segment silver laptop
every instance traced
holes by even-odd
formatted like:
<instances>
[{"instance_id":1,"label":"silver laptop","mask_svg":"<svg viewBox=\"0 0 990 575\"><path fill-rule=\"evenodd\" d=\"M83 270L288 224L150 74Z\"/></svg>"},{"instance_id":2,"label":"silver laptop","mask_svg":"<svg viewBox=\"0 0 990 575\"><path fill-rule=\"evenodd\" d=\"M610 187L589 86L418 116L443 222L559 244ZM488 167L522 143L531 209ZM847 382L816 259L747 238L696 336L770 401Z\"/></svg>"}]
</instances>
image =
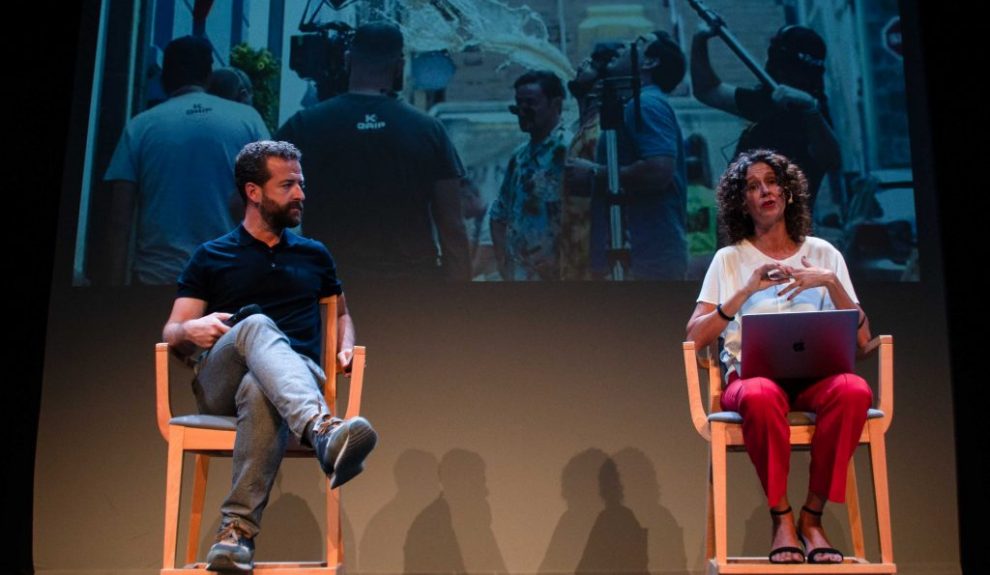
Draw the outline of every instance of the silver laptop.
<instances>
[{"instance_id":1,"label":"silver laptop","mask_svg":"<svg viewBox=\"0 0 990 575\"><path fill-rule=\"evenodd\" d=\"M761 376L773 379L816 378L854 371L858 310L830 310L823 311L751 314L742 316L741 323L742 378Z\"/></svg>"}]
</instances>

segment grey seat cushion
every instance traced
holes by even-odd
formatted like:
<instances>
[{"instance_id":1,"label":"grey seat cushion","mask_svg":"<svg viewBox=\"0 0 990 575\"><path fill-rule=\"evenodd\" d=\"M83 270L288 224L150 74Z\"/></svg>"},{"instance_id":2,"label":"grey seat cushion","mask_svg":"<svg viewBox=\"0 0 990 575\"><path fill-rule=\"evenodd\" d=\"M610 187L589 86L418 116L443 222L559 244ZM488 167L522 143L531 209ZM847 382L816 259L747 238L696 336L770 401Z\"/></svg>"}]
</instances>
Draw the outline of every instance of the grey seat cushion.
<instances>
[{"instance_id":1,"label":"grey seat cushion","mask_svg":"<svg viewBox=\"0 0 990 575\"><path fill-rule=\"evenodd\" d=\"M227 431L236 431L236 417L232 416L222 416L202 414L193 414L174 417L168 422L172 425L178 425L186 427ZM295 435L290 433L289 440L286 449L288 451L313 451L310 447L302 445L299 439Z\"/></svg>"},{"instance_id":2,"label":"grey seat cushion","mask_svg":"<svg viewBox=\"0 0 990 575\"><path fill-rule=\"evenodd\" d=\"M191 414L172 418L169 423L172 425L180 425L186 427L205 429L223 430L236 431L236 417L232 416L223 416L200 414Z\"/></svg>"},{"instance_id":3,"label":"grey seat cushion","mask_svg":"<svg viewBox=\"0 0 990 575\"><path fill-rule=\"evenodd\" d=\"M736 424L740 424L744 421L740 413L729 411L720 411L709 414L708 419L711 422L716 422ZM800 412L796 411L788 413L788 423L793 426L798 425L813 425L815 422L815 414L812 412ZM884 417L884 413L880 410L872 408L868 410L867 419L874 419Z\"/></svg>"}]
</instances>

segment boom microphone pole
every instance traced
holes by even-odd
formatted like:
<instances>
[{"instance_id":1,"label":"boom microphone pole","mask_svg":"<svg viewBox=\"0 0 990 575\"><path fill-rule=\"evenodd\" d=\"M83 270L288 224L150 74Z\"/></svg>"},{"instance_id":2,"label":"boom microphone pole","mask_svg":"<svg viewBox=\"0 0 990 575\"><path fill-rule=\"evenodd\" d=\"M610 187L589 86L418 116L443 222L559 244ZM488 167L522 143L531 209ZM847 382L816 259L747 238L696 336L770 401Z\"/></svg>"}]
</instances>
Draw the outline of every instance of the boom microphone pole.
<instances>
[{"instance_id":1,"label":"boom microphone pole","mask_svg":"<svg viewBox=\"0 0 990 575\"><path fill-rule=\"evenodd\" d=\"M696 11L700 18L708 25L710 29L724 41L728 47L742 62L748 68L757 76L760 81L772 90L777 88L778 84L756 61L728 28L721 16L707 6L703 0L686 0L690 7Z\"/></svg>"}]
</instances>

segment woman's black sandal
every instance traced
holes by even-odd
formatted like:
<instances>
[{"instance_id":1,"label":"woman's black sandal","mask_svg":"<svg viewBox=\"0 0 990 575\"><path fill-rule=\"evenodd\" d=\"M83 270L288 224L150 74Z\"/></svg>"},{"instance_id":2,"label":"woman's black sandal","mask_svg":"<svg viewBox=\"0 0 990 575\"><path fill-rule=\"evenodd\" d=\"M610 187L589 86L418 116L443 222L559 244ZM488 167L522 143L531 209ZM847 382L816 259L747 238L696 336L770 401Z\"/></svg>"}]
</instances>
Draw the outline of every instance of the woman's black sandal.
<instances>
[{"instance_id":1,"label":"woman's black sandal","mask_svg":"<svg viewBox=\"0 0 990 575\"><path fill-rule=\"evenodd\" d=\"M812 564L838 564L844 562L844 555L837 549L830 547L818 547L807 551L807 563ZM809 513L809 514L820 518L823 514L823 511L816 511L806 506L802 506L802 511ZM839 561L823 561L819 560L819 556L833 554L840 556ZM798 535L806 549L810 547L799 529Z\"/></svg>"},{"instance_id":2,"label":"woman's black sandal","mask_svg":"<svg viewBox=\"0 0 990 575\"><path fill-rule=\"evenodd\" d=\"M768 555L769 562L773 564L799 564L805 562L804 550L798 547L792 546L783 546L772 549ZM793 559L785 561L775 559L774 557L779 554L789 552L799 555L800 559ZM789 514L793 511L790 506L783 510L779 510L770 509L771 516L780 516Z\"/></svg>"}]
</instances>

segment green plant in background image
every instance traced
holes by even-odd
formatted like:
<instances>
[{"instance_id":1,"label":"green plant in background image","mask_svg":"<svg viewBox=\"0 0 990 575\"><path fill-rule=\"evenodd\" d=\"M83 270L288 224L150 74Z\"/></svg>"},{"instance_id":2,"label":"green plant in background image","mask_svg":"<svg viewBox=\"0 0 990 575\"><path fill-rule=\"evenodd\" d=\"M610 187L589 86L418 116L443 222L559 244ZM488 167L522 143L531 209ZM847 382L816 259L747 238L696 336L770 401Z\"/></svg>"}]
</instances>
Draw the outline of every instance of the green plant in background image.
<instances>
[{"instance_id":1,"label":"green plant in background image","mask_svg":"<svg viewBox=\"0 0 990 575\"><path fill-rule=\"evenodd\" d=\"M245 43L240 43L232 48L230 55L230 65L242 70L247 74L251 81L253 92L253 105L262 117L269 130L273 133L277 130L280 77L280 64L267 48L254 49Z\"/></svg>"}]
</instances>

